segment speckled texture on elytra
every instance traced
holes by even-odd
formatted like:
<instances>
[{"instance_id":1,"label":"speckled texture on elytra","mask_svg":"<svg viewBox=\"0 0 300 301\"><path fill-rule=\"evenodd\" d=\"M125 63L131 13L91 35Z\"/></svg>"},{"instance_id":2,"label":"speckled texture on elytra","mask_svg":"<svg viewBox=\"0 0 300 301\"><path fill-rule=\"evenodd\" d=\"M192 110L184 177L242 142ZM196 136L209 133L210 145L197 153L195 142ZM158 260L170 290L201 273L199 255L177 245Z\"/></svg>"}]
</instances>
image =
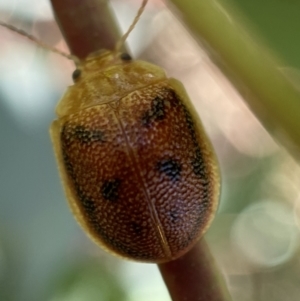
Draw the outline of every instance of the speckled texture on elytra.
<instances>
[{"instance_id":1,"label":"speckled texture on elytra","mask_svg":"<svg viewBox=\"0 0 300 301\"><path fill-rule=\"evenodd\" d=\"M118 101L93 106L62 118L58 122L59 152L64 166L62 171L66 176L71 206L79 215L79 221L97 241L113 252L124 257L149 262L162 262L176 258L188 250L203 233L210 222L218 201L216 185L217 178L213 154L202 129L198 127L199 123L169 81L169 79L130 93Z\"/></svg>"}]
</instances>

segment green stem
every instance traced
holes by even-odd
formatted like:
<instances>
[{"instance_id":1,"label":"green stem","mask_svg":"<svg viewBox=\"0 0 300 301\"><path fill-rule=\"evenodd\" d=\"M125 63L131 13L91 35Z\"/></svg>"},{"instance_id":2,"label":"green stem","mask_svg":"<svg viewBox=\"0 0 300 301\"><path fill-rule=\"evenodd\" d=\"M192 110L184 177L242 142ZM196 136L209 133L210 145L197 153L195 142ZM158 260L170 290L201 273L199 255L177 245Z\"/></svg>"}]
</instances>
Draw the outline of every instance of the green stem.
<instances>
[{"instance_id":1,"label":"green stem","mask_svg":"<svg viewBox=\"0 0 300 301\"><path fill-rule=\"evenodd\" d=\"M264 46L262 41L250 31L240 13L220 0L209 1L205 0L170 0L176 7L182 17L184 22L192 32L195 38L205 46L207 51L228 77L243 96L248 105L266 128L287 150L298 159L300 158L300 92L282 70L283 64L278 62L270 51Z\"/></svg>"}]
</instances>

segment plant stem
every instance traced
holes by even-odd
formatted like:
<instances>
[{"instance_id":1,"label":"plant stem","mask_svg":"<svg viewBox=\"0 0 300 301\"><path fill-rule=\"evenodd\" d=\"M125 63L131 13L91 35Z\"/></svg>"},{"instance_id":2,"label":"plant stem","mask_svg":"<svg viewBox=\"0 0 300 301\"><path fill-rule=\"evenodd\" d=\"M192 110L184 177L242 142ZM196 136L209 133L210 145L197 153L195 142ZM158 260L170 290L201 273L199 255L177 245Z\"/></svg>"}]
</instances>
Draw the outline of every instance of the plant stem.
<instances>
[{"instance_id":1,"label":"plant stem","mask_svg":"<svg viewBox=\"0 0 300 301\"><path fill-rule=\"evenodd\" d=\"M209 1L205 0L170 0L176 7L185 23L193 33L194 37L206 47L207 51L215 61L227 75L231 81L240 92L249 106L270 133L299 160L300 158L300 94L299 89L285 73L282 68L284 65L276 60L270 50L263 46L263 42L250 31L250 27L245 25L245 20L240 13L224 1L220 0Z\"/></svg>"},{"instance_id":2,"label":"plant stem","mask_svg":"<svg viewBox=\"0 0 300 301\"><path fill-rule=\"evenodd\" d=\"M226 301L231 300L230 296L223 279L214 262L207 245L203 237L192 250L178 259L170 262L158 265L173 301L182 301L186 300L191 301Z\"/></svg>"},{"instance_id":3,"label":"plant stem","mask_svg":"<svg viewBox=\"0 0 300 301\"><path fill-rule=\"evenodd\" d=\"M73 54L80 58L84 58L90 53L102 49L107 49L111 50L115 47L116 43L120 37L118 26L112 13L107 0L51 0L55 16L59 26L72 54Z\"/></svg>"}]
</instances>

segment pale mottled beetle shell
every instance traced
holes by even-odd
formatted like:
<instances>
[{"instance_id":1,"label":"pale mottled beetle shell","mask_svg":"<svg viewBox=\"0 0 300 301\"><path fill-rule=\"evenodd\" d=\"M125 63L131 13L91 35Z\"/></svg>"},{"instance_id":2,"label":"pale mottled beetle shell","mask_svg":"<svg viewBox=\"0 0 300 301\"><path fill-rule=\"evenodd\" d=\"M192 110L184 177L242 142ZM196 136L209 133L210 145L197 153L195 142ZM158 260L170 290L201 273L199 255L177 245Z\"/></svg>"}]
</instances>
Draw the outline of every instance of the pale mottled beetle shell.
<instances>
[{"instance_id":1,"label":"pale mottled beetle shell","mask_svg":"<svg viewBox=\"0 0 300 301\"><path fill-rule=\"evenodd\" d=\"M51 127L51 134L60 171L68 200L74 214L81 225L96 242L114 254L133 260L148 262L166 262L179 257L190 249L209 227L217 208L219 196L219 174L215 156L210 143L202 127L200 120L191 103L181 83L174 79L167 78L163 70L155 65L139 61L124 62L108 52L101 55L89 57L83 64L81 76L75 84L69 88L57 107L58 120L54 121Z\"/></svg>"}]
</instances>

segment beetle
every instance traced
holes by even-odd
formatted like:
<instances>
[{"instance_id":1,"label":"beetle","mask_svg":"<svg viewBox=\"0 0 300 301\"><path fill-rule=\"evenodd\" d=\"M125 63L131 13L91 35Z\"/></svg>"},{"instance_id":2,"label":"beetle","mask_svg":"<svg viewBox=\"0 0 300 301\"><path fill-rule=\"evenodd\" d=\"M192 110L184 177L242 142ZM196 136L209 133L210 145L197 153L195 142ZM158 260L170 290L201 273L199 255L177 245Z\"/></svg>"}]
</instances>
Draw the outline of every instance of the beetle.
<instances>
[{"instance_id":1,"label":"beetle","mask_svg":"<svg viewBox=\"0 0 300 301\"><path fill-rule=\"evenodd\" d=\"M74 215L80 224L94 241L109 251L124 258L140 261L160 263L176 259L188 251L203 235L211 223L218 205L220 180L217 161L211 144L204 130L200 120L182 84L175 79L167 77L162 68L144 61L134 60L127 54L120 51L122 45L139 18L147 2L143 0L142 5L132 25L113 51L102 50L91 54L82 60L54 49L54 51L74 60L77 66L73 74L74 85L70 86L59 102L56 109L57 119L51 124L50 133L63 184L69 204ZM9 25L7 27L24 35L35 41L33 37Z\"/></svg>"}]
</instances>

